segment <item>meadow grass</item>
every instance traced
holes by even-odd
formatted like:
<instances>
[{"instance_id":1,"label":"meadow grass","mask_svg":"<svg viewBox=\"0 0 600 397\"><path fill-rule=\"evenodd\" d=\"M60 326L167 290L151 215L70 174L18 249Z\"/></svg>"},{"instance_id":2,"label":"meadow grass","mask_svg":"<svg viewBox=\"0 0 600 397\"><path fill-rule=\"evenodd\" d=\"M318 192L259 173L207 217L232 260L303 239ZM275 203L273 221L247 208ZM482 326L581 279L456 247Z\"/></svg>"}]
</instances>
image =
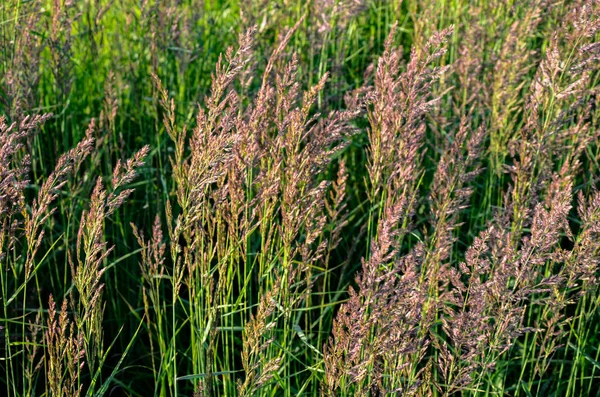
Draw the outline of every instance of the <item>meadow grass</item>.
<instances>
[{"instance_id":1,"label":"meadow grass","mask_svg":"<svg viewBox=\"0 0 600 397\"><path fill-rule=\"evenodd\" d=\"M600 56L600 4L591 0L466 1L299 0L5 0L0 8L0 388L7 396L384 396L594 396L600 383L600 213L597 88Z\"/></svg>"}]
</instances>

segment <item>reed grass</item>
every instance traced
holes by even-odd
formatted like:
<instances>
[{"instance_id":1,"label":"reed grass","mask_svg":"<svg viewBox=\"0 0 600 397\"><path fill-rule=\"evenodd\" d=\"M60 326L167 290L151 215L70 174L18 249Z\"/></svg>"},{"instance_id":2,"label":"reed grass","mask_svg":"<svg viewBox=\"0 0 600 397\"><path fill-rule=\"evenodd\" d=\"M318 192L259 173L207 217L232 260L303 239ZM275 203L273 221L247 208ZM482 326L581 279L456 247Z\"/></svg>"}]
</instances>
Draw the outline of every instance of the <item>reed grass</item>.
<instances>
[{"instance_id":1,"label":"reed grass","mask_svg":"<svg viewBox=\"0 0 600 397\"><path fill-rule=\"evenodd\" d=\"M456 396L594 396L600 379L600 233L598 69L600 58L600 6L593 0L456 1L318 0L301 1L101 0L7 0L0 7L0 387L7 396Z\"/></svg>"}]
</instances>

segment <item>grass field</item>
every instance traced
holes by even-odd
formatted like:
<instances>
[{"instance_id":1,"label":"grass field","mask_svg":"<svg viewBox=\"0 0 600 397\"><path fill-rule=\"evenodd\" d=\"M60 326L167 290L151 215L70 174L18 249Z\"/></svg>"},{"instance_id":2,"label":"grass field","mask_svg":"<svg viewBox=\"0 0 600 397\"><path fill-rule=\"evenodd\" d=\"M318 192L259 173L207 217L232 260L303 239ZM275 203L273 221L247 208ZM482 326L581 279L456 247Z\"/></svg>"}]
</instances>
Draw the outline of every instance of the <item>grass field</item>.
<instances>
[{"instance_id":1,"label":"grass field","mask_svg":"<svg viewBox=\"0 0 600 397\"><path fill-rule=\"evenodd\" d=\"M596 396L600 382L600 110L597 105L600 58L600 3L593 0L304 0L2 0L0 4L0 395L16 396Z\"/></svg>"}]
</instances>

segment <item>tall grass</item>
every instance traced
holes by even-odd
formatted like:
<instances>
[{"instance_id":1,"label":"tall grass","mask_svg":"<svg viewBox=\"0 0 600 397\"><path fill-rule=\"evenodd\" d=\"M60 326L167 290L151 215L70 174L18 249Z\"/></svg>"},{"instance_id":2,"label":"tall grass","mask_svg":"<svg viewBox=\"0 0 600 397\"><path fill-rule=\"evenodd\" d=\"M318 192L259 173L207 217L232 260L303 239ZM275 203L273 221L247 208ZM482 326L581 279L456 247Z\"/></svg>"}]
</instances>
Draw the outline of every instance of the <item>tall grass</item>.
<instances>
[{"instance_id":1,"label":"tall grass","mask_svg":"<svg viewBox=\"0 0 600 397\"><path fill-rule=\"evenodd\" d=\"M599 56L600 9L596 1L348 1L48 0L8 0L0 5L0 386L6 395L311 396L401 395L406 396L592 396L600 379L599 312L600 214L597 89Z\"/></svg>"}]
</instances>

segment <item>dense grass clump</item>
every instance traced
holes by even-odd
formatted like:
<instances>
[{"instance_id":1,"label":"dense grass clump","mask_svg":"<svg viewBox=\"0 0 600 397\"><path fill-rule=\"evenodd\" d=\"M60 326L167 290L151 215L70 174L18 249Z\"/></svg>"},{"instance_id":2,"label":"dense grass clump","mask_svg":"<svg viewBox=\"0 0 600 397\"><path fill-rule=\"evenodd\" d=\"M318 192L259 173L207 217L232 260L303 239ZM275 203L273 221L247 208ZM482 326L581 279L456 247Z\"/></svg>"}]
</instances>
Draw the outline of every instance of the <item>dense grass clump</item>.
<instances>
[{"instance_id":1,"label":"dense grass clump","mask_svg":"<svg viewBox=\"0 0 600 397\"><path fill-rule=\"evenodd\" d=\"M592 0L450 1L316 0L312 1L92 0L5 0L0 8L0 394L11 396L164 396L594 396L600 383L600 111L597 106L600 55L600 4Z\"/></svg>"}]
</instances>

